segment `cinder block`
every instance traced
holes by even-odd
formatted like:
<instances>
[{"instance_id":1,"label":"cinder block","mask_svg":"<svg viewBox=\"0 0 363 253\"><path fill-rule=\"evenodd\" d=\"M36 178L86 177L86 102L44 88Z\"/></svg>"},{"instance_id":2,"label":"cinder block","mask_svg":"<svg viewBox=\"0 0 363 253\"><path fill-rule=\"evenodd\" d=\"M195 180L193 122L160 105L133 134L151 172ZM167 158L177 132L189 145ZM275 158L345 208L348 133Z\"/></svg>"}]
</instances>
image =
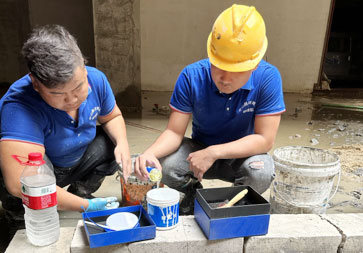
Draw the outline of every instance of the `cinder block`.
<instances>
[{"instance_id":1,"label":"cinder block","mask_svg":"<svg viewBox=\"0 0 363 253\"><path fill-rule=\"evenodd\" d=\"M62 252L60 253L70 252L70 245L76 228L70 227L60 227L60 236L57 242L51 245L47 246L40 247L34 246L28 241L26 234L26 229L18 230L7 248L5 252L8 253L18 253L22 252L33 253L37 253Z\"/></svg>"},{"instance_id":2,"label":"cinder block","mask_svg":"<svg viewBox=\"0 0 363 253\"><path fill-rule=\"evenodd\" d=\"M203 232L200 228L195 219L194 216L184 216L183 221L184 233L186 234L186 238L188 242L188 252L222 252L226 253L243 252L243 245L244 239L243 237L239 238L216 240L211 241L206 238Z\"/></svg>"},{"instance_id":3,"label":"cinder block","mask_svg":"<svg viewBox=\"0 0 363 253\"><path fill-rule=\"evenodd\" d=\"M125 252L142 253L146 252L177 253L183 253L188 252L192 253L197 252L242 252L243 246L243 238L237 238L231 239L210 241L206 238L196 222L195 221L194 216L179 216L179 224L174 229L168 230L157 230L155 239L125 244L121 244L91 249L84 231L83 222L79 220L71 245L71 252L81 253L90 252Z\"/></svg>"},{"instance_id":4,"label":"cinder block","mask_svg":"<svg viewBox=\"0 0 363 253\"><path fill-rule=\"evenodd\" d=\"M183 223L184 217L180 215L178 224L175 228L168 230L156 230L156 235L155 239L143 241L131 243L128 245L129 251L127 252L139 253L152 252L171 253L188 252L187 249L188 245L184 231Z\"/></svg>"},{"instance_id":5,"label":"cinder block","mask_svg":"<svg viewBox=\"0 0 363 253\"><path fill-rule=\"evenodd\" d=\"M84 227L83 222L82 220L79 220L72 240L70 248L72 253L83 253L90 252L94 253L109 252L129 252L128 249L127 244L121 244L102 247L90 249L89 244Z\"/></svg>"},{"instance_id":6,"label":"cinder block","mask_svg":"<svg viewBox=\"0 0 363 253\"><path fill-rule=\"evenodd\" d=\"M318 215L312 214L273 214L270 218L269 230L267 235L245 238L244 249L244 253L255 252L263 252L265 253L276 252L336 252L341 241L341 235L335 227L327 221L323 219Z\"/></svg>"},{"instance_id":7,"label":"cinder block","mask_svg":"<svg viewBox=\"0 0 363 253\"><path fill-rule=\"evenodd\" d=\"M363 213L347 213L343 214L327 214L321 216L336 226L340 231L343 235L343 239L340 247L344 253L354 252L355 253L359 252L363 252Z\"/></svg>"}]
</instances>

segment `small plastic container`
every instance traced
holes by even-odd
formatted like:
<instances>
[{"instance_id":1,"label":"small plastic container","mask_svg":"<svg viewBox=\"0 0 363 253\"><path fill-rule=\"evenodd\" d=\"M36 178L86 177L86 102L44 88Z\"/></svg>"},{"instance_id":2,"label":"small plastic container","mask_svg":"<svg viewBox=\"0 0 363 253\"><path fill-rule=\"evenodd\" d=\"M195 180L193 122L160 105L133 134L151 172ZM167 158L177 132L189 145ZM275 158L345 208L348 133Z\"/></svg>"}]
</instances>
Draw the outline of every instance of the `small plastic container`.
<instances>
[{"instance_id":1,"label":"small plastic container","mask_svg":"<svg viewBox=\"0 0 363 253\"><path fill-rule=\"evenodd\" d=\"M257 192L249 186L245 185L243 186L239 186L215 188L197 189L194 210L194 217L203 232L209 240L223 239L239 237L243 237L261 235L267 234L269 225L270 215L270 204ZM220 203L227 199L230 199L240 192L245 189L249 189L247 195L233 206L232 207L222 208L214 207L213 203Z\"/></svg>"},{"instance_id":2,"label":"small plastic container","mask_svg":"<svg viewBox=\"0 0 363 253\"><path fill-rule=\"evenodd\" d=\"M179 219L179 202L180 196L179 192L173 189L169 188L159 188L150 190L147 194L147 210L150 217L152 218L156 225L156 230L168 230L173 228L177 226Z\"/></svg>"},{"instance_id":3,"label":"small plastic container","mask_svg":"<svg viewBox=\"0 0 363 253\"><path fill-rule=\"evenodd\" d=\"M96 211L92 212L82 213L82 217L84 222L85 233L88 239L90 247L91 248L101 247L106 246L137 241L152 239L156 237L156 229L155 224L142 206L138 205L136 206L132 206L106 210L102 211ZM125 212L134 213L138 218L138 225L133 228L117 231L106 231L103 229L98 227L91 223L86 222L91 218L95 222L106 225L107 218L114 214L118 213L120 212Z\"/></svg>"},{"instance_id":4,"label":"small plastic container","mask_svg":"<svg viewBox=\"0 0 363 253\"><path fill-rule=\"evenodd\" d=\"M149 177L150 181L155 182L160 182L162 178L162 174L161 170L158 169L153 167L148 166L147 168L146 168L149 174Z\"/></svg>"}]
</instances>

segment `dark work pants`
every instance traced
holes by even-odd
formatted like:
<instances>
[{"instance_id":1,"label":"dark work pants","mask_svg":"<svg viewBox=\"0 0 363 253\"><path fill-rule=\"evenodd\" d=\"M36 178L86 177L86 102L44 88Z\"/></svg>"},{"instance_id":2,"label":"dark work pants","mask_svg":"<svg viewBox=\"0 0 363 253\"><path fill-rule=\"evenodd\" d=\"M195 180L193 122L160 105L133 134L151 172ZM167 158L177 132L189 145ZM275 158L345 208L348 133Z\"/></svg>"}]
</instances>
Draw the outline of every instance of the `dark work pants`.
<instances>
[{"instance_id":1,"label":"dark work pants","mask_svg":"<svg viewBox=\"0 0 363 253\"><path fill-rule=\"evenodd\" d=\"M89 146L79 162L74 167L65 168L54 166L54 170L56 177L58 186L63 187L70 184L69 191L82 197L86 197L97 190L101 185L105 177L106 176L113 175L119 167L114 158L114 150L115 146L104 131L102 127L99 126L94 140Z\"/></svg>"},{"instance_id":2,"label":"dark work pants","mask_svg":"<svg viewBox=\"0 0 363 253\"><path fill-rule=\"evenodd\" d=\"M212 166L203 176L204 179L219 179L225 181L234 183L236 185L248 185L261 194L268 189L274 177L274 164L272 158L267 154L259 154L247 158L235 159L220 159L214 162ZM187 181L185 179L187 175L192 175L192 173L189 169L189 163L186 159L190 153L200 150L206 147L189 138L184 137L181 145L177 151L160 160L163 170L162 169L163 174L162 181L169 187L185 193L188 191L188 186L185 185Z\"/></svg>"},{"instance_id":3,"label":"dark work pants","mask_svg":"<svg viewBox=\"0 0 363 253\"><path fill-rule=\"evenodd\" d=\"M101 126L98 126L96 136L92 143L88 147L81 159L75 166L67 168L63 168L52 165L47 156L44 157L47 163L54 171L56 178L56 182L58 186L63 187L70 185L68 190L72 189L71 192L82 197L86 197L97 190L101 185L105 177L105 176L112 175L117 171L118 167L114 158L114 145L102 128ZM24 212L21 199L13 196L9 194L5 186L4 179L0 170L0 198L3 208L15 219L23 219L22 215Z\"/></svg>"}]
</instances>

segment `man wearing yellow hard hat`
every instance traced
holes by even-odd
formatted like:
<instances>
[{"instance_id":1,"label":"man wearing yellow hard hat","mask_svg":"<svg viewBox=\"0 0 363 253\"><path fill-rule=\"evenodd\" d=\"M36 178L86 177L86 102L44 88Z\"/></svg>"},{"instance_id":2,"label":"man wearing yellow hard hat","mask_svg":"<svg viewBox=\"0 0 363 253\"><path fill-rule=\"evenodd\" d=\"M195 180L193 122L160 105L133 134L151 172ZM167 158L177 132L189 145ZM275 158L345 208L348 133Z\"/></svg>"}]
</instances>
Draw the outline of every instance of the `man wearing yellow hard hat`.
<instances>
[{"instance_id":1,"label":"man wearing yellow hard hat","mask_svg":"<svg viewBox=\"0 0 363 253\"><path fill-rule=\"evenodd\" d=\"M281 115L285 110L281 77L276 67L262 60L268 46L264 20L255 8L242 5L234 5L221 13L215 22L207 42L208 58L194 63L184 68L177 81L170 103L172 110L166 130L156 140L137 160L135 170L139 177L147 178L146 165L153 165L162 170L163 174L162 181L168 186L186 194L179 208L181 214L193 214L193 206L196 189L202 187L201 182L203 178L210 179L219 179L239 185L249 185L259 193L263 193L270 185L274 176L274 167L272 158L266 153L272 148L280 122ZM192 117L192 138L184 137L188 124Z\"/></svg>"}]
</instances>

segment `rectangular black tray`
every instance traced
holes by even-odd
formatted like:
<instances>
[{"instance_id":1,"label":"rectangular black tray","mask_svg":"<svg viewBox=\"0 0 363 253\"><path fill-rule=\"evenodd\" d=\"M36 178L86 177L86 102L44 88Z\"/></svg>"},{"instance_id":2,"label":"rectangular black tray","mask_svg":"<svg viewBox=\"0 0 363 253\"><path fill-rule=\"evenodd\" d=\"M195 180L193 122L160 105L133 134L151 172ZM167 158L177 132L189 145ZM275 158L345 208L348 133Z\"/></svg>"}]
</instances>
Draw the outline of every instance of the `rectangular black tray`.
<instances>
[{"instance_id":1,"label":"rectangular black tray","mask_svg":"<svg viewBox=\"0 0 363 253\"><path fill-rule=\"evenodd\" d=\"M205 212L211 219L218 218L223 218L243 216L266 214L269 214L270 210L270 203L266 200L250 186L235 186L231 187L227 187L203 189L197 189L196 198ZM248 189L247 195L245 196L232 207L224 208L219 208L211 206L210 203L222 202L226 200L226 199L231 200L233 197L244 189Z\"/></svg>"}]
</instances>

